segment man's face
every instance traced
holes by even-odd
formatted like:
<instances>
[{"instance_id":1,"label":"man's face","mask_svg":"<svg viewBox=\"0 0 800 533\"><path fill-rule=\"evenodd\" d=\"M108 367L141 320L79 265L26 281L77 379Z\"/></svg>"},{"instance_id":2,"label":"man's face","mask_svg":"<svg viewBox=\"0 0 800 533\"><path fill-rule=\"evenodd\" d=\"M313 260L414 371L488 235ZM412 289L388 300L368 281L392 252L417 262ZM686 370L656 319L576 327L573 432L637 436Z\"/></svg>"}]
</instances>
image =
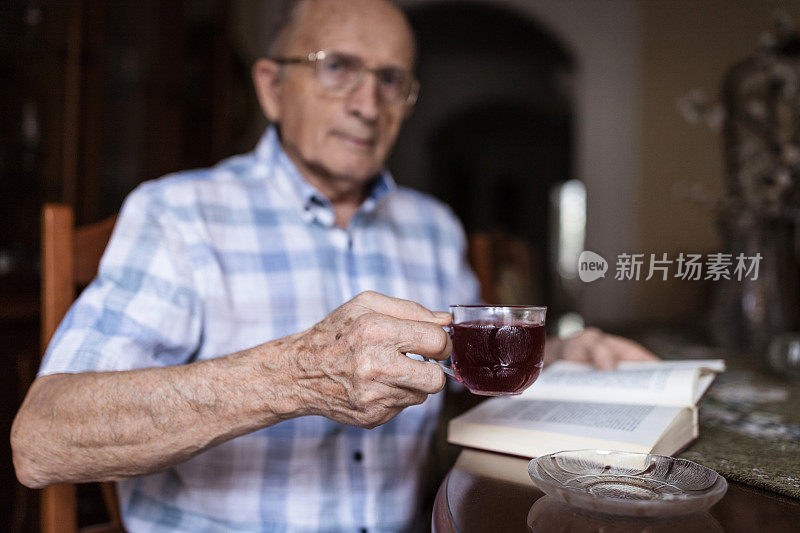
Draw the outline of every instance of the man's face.
<instances>
[{"instance_id":1,"label":"man's face","mask_svg":"<svg viewBox=\"0 0 800 533\"><path fill-rule=\"evenodd\" d=\"M408 110L404 102L386 102L377 94L377 81L374 75L367 73L360 84L347 94L335 94L319 84L313 65L285 65L276 85L276 116L269 117L280 123L283 146L301 169L323 177L331 176L352 185L362 185L381 169L397 136L401 124ZM413 66L413 41L404 21L394 8L372 0L343 2L312 1L305 6L292 39L283 55L287 57L304 57L316 51L339 52L359 57L368 68L399 67L410 72Z\"/></svg>"}]
</instances>

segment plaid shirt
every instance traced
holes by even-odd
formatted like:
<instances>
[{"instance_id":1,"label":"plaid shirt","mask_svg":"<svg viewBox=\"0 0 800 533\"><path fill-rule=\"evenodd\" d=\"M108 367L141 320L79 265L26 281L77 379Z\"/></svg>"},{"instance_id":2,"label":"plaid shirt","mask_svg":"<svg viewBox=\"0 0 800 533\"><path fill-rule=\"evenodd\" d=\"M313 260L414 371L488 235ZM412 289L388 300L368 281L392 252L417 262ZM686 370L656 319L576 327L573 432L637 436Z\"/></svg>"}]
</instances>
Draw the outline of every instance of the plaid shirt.
<instances>
[{"instance_id":1,"label":"plaid shirt","mask_svg":"<svg viewBox=\"0 0 800 533\"><path fill-rule=\"evenodd\" d=\"M213 168L183 172L141 185L127 198L95 280L80 296L54 335L39 373L121 370L181 364L221 356L305 329L360 292L370 290L417 301L433 310L445 310L449 304L478 302L478 286L465 260L465 238L460 225L450 210L427 195L396 186L387 171L372 183L369 194L346 230L335 226L331 203L302 177L280 146L275 129L268 129L253 153L227 159ZM119 482L118 487L125 524L129 531L396 531L409 527L417 510L421 469L442 399L441 394L430 396L424 404L408 408L388 423L369 431L337 423L320 416L298 417L226 442L164 472Z\"/></svg>"}]
</instances>

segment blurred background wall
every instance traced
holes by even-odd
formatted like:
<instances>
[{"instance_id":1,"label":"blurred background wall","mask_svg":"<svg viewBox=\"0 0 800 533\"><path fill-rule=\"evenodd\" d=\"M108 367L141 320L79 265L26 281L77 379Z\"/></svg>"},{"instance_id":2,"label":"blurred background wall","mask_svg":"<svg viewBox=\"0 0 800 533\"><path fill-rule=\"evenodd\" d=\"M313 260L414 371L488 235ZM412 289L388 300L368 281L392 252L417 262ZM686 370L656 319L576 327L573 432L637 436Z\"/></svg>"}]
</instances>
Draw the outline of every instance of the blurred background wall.
<instances>
[{"instance_id":1,"label":"blurred background wall","mask_svg":"<svg viewBox=\"0 0 800 533\"><path fill-rule=\"evenodd\" d=\"M579 0L574 2L510 0L483 2L439 2L427 0L407 0L405 4L413 19L435 10L442 29L459 20L451 13L460 6L468 6L474 17L458 34L464 36L463 45L453 50L437 45L440 32L423 33L420 76L425 88L418 108L399 143L395 161L408 152L397 173L414 180L423 189L434 173L430 171L430 155L423 144L445 117L497 101L537 110L526 122L520 112L513 113L522 124L516 133L512 121L495 113L497 129L490 123L478 124L470 133L475 139L469 154L497 154L487 162L461 158L466 172L474 169L490 183L509 178L551 186L572 178L583 180L587 189L587 247L607 256L632 247L635 233L634 206L627 194L634 194L638 135L639 82L637 69L640 51L637 6L634 1L598 2ZM575 303L588 320L610 322L625 320L632 292L628 287L601 282L583 287ZM539 244L548 233L546 215L537 216L547 209L547 190L530 192L521 186L503 194L510 199L516 198L519 204L500 204L495 221L504 209L516 209L531 216L518 222L541 233L521 233ZM540 268L534 268L534 276L546 282L539 292L548 300L553 301L547 262L553 251L546 244L533 249ZM526 35L540 34L539 44L528 43L508 30L518 24L527 25ZM492 20L490 13L506 19L493 32L485 32L483 20ZM527 158L510 156L508 147L513 145L512 139L520 140ZM560 155L554 143L560 133L567 138L561 150L567 162L553 165ZM476 187L472 195L485 196L491 193L487 187ZM426 48L431 49L436 60L428 63L423 54ZM477 218L485 208L477 205L469 214ZM555 113L567 120L563 127L556 125ZM551 55L562 56L557 62L545 58L548 48ZM532 72L539 86L525 79ZM519 61L502 70L519 53ZM468 46L477 40L480 46Z\"/></svg>"},{"instance_id":2,"label":"blurred background wall","mask_svg":"<svg viewBox=\"0 0 800 533\"><path fill-rule=\"evenodd\" d=\"M688 124L677 110L677 101L693 91L700 90L713 99L717 98L723 76L728 68L754 52L765 32L773 26L776 12L784 11L796 24L800 24L800 2L768 0L701 0L641 1L639 23L642 36L640 143L636 216L637 223L636 252L668 253L672 258L680 252L715 252L721 244L712 210L708 206L687 198L688 189L694 187L700 196L721 197L724 191L724 162L721 136L702 125ZM637 294L630 311L635 316L676 320L687 312L693 314L707 302L708 286L698 282L650 280L637 285Z\"/></svg>"},{"instance_id":3,"label":"blurred background wall","mask_svg":"<svg viewBox=\"0 0 800 533\"><path fill-rule=\"evenodd\" d=\"M402 134L390 164L400 183L426 190L451 203L470 232L500 235L525 256L524 295L549 304L559 297L547 264L551 255L549 190L564 179L581 179L587 190L586 248L601 253L612 264L606 279L580 287L572 306L591 323L611 327L657 320L676 323L700 320L708 306L709 284L697 281L614 281L613 264L617 253L714 252L721 246L710 207L689 197L718 197L724 189L721 137L703 126L688 124L678 111L678 100L697 88L715 99L725 69L754 51L778 8L800 22L800 1L770 0L400 0L419 32L422 54L418 71L423 87L418 106ZM261 53L271 1L261 0L100 1L10 0L0 4L0 176L0 343L8 372L3 374L3 426L6 431L38 364L38 214L43 201L72 203L82 224L116 213L125 195L139 183L184 168L210 165L223 157L251 149L265 126L249 82L250 63ZM35 499L13 480L7 438L0 445L0 522L24 531L35 523Z\"/></svg>"}]
</instances>

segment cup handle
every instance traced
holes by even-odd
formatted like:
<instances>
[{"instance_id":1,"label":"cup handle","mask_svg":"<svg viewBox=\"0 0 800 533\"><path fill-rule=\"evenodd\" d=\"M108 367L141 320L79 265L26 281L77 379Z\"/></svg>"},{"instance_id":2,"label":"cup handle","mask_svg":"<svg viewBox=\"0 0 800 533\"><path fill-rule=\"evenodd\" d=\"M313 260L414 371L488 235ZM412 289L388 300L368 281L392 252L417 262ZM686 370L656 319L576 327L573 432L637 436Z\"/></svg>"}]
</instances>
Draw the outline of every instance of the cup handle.
<instances>
[{"instance_id":1,"label":"cup handle","mask_svg":"<svg viewBox=\"0 0 800 533\"><path fill-rule=\"evenodd\" d=\"M437 365L443 370L445 374L458 381L453 371L452 367L446 365L444 362L430 358L424 356L424 360L433 363Z\"/></svg>"},{"instance_id":2,"label":"cup handle","mask_svg":"<svg viewBox=\"0 0 800 533\"><path fill-rule=\"evenodd\" d=\"M422 356L425 361L433 363L439 366L444 372L444 373L457 381L460 381L456 376L452 368L452 366L448 366L445 362L441 361L431 358ZM452 338L452 326L448 325L446 326L442 326Z\"/></svg>"}]
</instances>

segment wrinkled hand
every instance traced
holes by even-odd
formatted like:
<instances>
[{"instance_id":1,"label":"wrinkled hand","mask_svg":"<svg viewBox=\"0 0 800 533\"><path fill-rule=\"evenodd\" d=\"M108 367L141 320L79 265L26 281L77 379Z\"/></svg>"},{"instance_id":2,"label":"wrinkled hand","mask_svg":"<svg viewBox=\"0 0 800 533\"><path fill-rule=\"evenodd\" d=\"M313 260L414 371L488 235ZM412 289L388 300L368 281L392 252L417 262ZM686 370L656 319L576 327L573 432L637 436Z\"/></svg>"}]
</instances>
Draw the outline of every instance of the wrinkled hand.
<instances>
[{"instance_id":1,"label":"wrinkled hand","mask_svg":"<svg viewBox=\"0 0 800 533\"><path fill-rule=\"evenodd\" d=\"M386 423L406 407L423 403L429 394L438 393L445 385L445 375L437 365L411 359L404 354L408 352L444 360L452 350L451 340L442 327L452 321L448 313L434 313L415 302L393 298L374 292L364 292L338 308L316 325L295 337L296 388L306 414L318 414L338 422L365 428L371 428Z\"/></svg>"},{"instance_id":2,"label":"wrinkled hand","mask_svg":"<svg viewBox=\"0 0 800 533\"><path fill-rule=\"evenodd\" d=\"M546 365L558 359L593 364L596 368L605 370L615 368L619 361L657 361L659 358L637 343L629 339L607 334L596 328L588 328L575 335L562 339L547 339L545 361Z\"/></svg>"}]
</instances>

